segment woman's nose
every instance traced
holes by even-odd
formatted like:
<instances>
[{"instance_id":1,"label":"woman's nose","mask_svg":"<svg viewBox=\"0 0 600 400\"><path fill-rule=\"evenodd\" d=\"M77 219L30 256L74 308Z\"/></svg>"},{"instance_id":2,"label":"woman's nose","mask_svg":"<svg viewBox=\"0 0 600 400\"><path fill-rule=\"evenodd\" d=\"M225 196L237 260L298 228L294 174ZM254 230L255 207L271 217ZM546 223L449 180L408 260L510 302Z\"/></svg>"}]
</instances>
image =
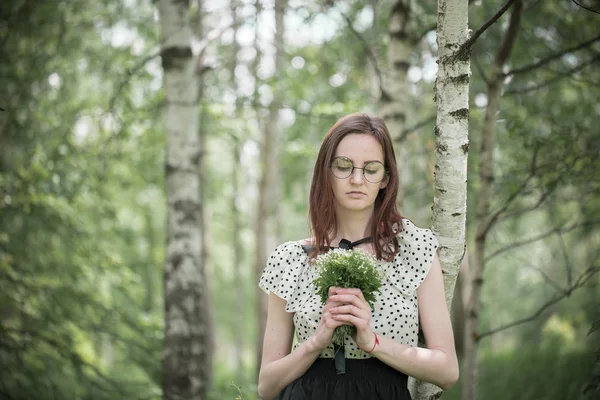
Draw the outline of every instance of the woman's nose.
<instances>
[{"instance_id":1,"label":"woman's nose","mask_svg":"<svg viewBox=\"0 0 600 400\"><path fill-rule=\"evenodd\" d=\"M364 178L363 174L363 170L358 168L354 168L351 174L351 182L354 183L362 183L362 182Z\"/></svg>"}]
</instances>

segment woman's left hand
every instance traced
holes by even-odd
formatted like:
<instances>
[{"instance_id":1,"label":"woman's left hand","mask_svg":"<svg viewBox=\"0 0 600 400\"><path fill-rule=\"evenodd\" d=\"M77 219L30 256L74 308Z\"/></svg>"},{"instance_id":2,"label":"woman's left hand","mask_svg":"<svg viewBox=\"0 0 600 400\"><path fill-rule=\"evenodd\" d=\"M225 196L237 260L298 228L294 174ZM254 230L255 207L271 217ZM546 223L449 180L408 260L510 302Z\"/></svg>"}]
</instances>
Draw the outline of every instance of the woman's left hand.
<instances>
[{"instance_id":1,"label":"woman's left hand","mask_svg":"<svg viewBox=\"0 0 600 400\"><path fill-rule=\"evenodd\" d=\"M332 317L349 325L354 325L357 330L356 337L353 338L359 348L364 351L369 351L374 347L375 338L370 326L371 314L370 308L363 295L361 290L356 288L336 288L335 293L329 296L329 300L342 303L342 305L332 308L329 311Z\"/></svg>"}]
</instances>

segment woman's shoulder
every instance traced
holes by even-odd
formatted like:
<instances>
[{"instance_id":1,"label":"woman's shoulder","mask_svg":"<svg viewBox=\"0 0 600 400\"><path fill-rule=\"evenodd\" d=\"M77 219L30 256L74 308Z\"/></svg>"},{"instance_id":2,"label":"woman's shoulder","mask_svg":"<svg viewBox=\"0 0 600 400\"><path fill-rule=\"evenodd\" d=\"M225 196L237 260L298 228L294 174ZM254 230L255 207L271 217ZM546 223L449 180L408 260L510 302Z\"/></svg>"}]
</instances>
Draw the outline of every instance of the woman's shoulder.
<instances>
[{"instance_id":1,"label":"woman's shoulder","mask_svg":"<svg viewBox=\"0 0 600 400\"><path fill-rule=\"evenodd\" d=\"M419 227L413 223L410 219L406 218L402 218L400 226L396 223L393 228L396 233L396 235L400 241L418 241L422 240L431 242L435 242L437 246L437 240L433 231L429 228L425 228Z\"/></svg>"},{"instance_id":2,"label":"woman's shoulder","mask_svg":"<svg viewBox=\"0 0 600 400\"><path fill-rule=\"evenodd\" d=\"M393 262L387 265L390 281L402 292L407 295L413 295L418 287L425 278L429 271L438 246L438 241L431 229L418 227L409 219L403 217L400 228L396 227L399 247Z\"/></svg>"},{"instance_id":3,"label":"woman's shoulder","mask_svg":"<svg viewBox=\"0 0 600 400\"><path fill-rule=\"evenodd\" d=\"M302 304L308 292L306 289L310 283L307 276L307 256L302 246L304 242L302 240L283 242L273 250L267 261L259 282L259 287L267 293L272 292L281 298L287 300L286 311L291 312L296 311L297 304Z\"/></svg>"},{"instance_id":4,"label":"woman's shoulder","mask_svg":"<svg viewBox=\"0 0 600 400\"><path fill-rule=\"evenodd\" d=\"M271 253L269 257L270 260L277 259L287 259L298 258L303 259L306 254L312 249L313 245L313 240L309 238L304 239L287 241L282 243L275 248Z\"/></svg>"}]
</instances>

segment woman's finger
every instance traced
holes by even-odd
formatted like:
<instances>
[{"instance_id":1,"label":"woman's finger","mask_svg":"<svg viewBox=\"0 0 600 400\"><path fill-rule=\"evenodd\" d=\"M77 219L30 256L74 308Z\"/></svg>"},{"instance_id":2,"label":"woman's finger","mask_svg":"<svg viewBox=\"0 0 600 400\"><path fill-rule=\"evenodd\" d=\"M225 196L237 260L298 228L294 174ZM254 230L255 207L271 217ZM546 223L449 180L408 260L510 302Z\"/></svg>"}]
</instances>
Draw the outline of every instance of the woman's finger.
<instances>
[{"instance_id":1,"label":"woman's finger","mask_svg":"<svg viewBox=\"0 0 600 400\"><path fill-rule=\"evenodd\" d=\"M338 294L348 294L357 296L362 301L366 302L366 301L363 294L361 290L357 288L336 288L335 293Z\"/></svg>"},{"instance_id":2,"label":"woman's finger","mask_svg":"<svg viewBox=\"0 0 600 400\"><path fill-rule=\"evenodd\" d=\"M336 302L346 304L353 304L358 307L363 308L368 308L368 305L364 299L360 299L360 298L353 294L339 294L331 296L328 300L329 301Z\"/></svg>"},{"instance_id":3,"label":"woman's finger","mask_svg":"<svg viewBox=\"0 0 600 400\"><path fill-rule=\"evenodd\" d=\"M329 309L329 313L332 315L347 314L351 314L357 317L362 318L369 318L370 316L369 312L362 308L357 307L353 305L343 305Z\"/></svg>"}]
</instances>

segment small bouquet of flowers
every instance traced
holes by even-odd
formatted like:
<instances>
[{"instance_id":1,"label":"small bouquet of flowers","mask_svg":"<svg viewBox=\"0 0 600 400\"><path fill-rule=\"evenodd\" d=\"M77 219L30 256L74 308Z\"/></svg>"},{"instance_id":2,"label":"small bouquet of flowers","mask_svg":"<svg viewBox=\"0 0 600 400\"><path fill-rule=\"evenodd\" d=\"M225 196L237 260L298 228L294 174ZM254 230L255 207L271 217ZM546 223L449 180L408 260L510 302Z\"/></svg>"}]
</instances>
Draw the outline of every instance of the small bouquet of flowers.
<instances>
[{"instance_id":1,"label":"small bouquet of flowers","mask_svg":"<svg viewBox=\"0 0 600 400\"><path fill-rule=\"evenodd\" d=\"M368 254L361 250L357 249L348 250L344 249L333 249L327 253L317 256L314 264L320 274L313 282L321 299L322 304L325 304L328 297L329 287L357 288L361 290L366 301L372 309L376 298L376 293L379 293L383 283L383 275L381 271L377 266L378 262L374 256ZM356 327L349 325L344 325L335 329L332 340L335 345L343 346L345 335L352 335L356 333Z\"/></svg>"}]
</instances>

